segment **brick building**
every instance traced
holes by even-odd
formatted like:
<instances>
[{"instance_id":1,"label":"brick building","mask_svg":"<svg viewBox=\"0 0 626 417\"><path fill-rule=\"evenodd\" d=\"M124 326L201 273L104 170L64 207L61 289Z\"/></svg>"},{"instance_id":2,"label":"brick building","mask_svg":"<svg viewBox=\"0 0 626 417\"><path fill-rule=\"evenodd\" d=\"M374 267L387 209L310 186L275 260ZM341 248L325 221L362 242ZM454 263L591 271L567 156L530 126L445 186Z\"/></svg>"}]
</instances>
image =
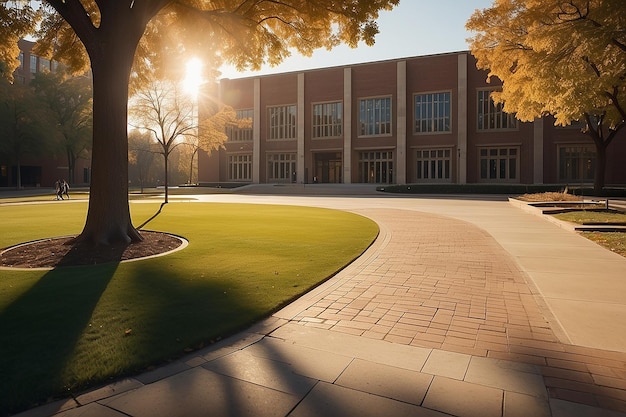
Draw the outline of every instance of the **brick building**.
<instances>
[{"instance_id":1,"label":"brick building","mask_svg":"<svg viewBox=\"0 0 626 417\"><path fill-rule=\"evenodd\" d=\"M22 187L53 187L56 180L62 178L70 182L72 186L78 185L83 186L88 185L90 180L90 169L91 163L90 159L80 159L76 161L74 179L69 178L69 171L67 159L65 152L61 150L56 154L47 154L42 156L26 155L21 159L19 165L9 156L0 154L0 187L17 187L17 170L20 169L20 179ZM17 43L20 49L19 58L20 64L14 73L14 82L20 84L29 84L38 72L55 72L60 67L58 62L49 60L32 53L34 42L22 39Z\"/></svg>"},{"instance_id":2,"label":"brick building","mask_svg":"<svg viewBox=\"0 0 626 417\"><path fill-rule=\"evenodd\" d=\"M580 132L580 126L555 127L551 118L539 119L532 123L521 123L490 101L490 92L498 88L497 82L486 83L486 72L477 70L474 57L468 52L458 52L247 78L221 80L218 91L220 101L235 108L239 117L252 119L252 128L229 128L229 139L224 149L198 156L199 182L204 183L375 183L379 184L448 183L592 184L596 149L591 139ZM626 155L626 131L611 144L607 164L606 184L626 184L626 172L620 164Z\"/></svg>"}]
</instances>

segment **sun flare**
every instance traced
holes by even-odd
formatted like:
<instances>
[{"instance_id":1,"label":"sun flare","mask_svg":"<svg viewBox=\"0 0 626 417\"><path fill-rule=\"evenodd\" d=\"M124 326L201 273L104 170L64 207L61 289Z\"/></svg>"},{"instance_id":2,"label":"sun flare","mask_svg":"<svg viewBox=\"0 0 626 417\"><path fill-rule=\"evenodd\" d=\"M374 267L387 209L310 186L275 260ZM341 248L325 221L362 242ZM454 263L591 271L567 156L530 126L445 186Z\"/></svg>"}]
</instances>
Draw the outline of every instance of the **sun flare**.
<instances>
[{"instance_id":1,"label":"sun flare","mask_svg":"<svg viewBox=\"0 0 626 417\"><path fill-rule=\"evenodd\" d=\"M198 58L193 57L186 64L185 77L183 81L183 87L185 92L194 96L195 97L197 96L199 88L203 83L202 73L203 65L202 61Z\"/></svg>"}]
</instances>

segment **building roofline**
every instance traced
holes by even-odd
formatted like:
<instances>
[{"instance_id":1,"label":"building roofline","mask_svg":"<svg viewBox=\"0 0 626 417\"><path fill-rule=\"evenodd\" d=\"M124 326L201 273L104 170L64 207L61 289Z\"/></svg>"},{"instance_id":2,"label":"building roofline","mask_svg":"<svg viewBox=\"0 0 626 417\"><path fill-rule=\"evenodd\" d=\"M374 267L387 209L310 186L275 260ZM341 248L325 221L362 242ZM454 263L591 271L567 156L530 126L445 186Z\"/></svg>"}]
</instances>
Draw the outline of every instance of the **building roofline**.
<instances>
[{"instance_id":1,"label":"building roofline","mask_svg":"<svg viewBox=\"0 0 626 417\"><path fill-rule=\"evenodd\" d=\"M462 50L460 51L454 51L423 55L385 59L374 61L362 62L350 64L337 65L326 67L312 68L301 70L297 70L268 74L264 74L247 76L236 78L222 78L218 81L243 80L262 78L308 73L337 69L342 69L363 66L389 63L405 61L417 59L423 59L454 55L471 55L470 50Z\"/></svg>"}]
</instances>

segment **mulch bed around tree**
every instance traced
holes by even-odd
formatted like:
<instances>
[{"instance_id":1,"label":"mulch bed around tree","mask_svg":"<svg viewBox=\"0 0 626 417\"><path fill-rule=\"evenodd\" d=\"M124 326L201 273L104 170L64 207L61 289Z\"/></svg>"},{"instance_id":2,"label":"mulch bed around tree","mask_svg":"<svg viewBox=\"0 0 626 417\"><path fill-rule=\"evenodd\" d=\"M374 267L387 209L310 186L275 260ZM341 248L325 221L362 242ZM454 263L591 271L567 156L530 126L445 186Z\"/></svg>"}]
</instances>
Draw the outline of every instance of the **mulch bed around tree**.
<instances>
[{"instance_id":1,"label":"mulch bed around tree","mask_svg":"<svg viewBox=\"0 0 626 417\"><path fill-rule=\"evenodd\" d=\"M35 268L51 268L63 266L91 265L146 257L161 254L177 248L184 243L180 238L161 232L140 231L144 241L127 244L115 244L107 246L96 246L84 243L78 244L72 244L74 237L66 237L52 238L28 243L10 248L3 252L0 256L0 266L4 267Z\"/></svg>"}]
</instances>

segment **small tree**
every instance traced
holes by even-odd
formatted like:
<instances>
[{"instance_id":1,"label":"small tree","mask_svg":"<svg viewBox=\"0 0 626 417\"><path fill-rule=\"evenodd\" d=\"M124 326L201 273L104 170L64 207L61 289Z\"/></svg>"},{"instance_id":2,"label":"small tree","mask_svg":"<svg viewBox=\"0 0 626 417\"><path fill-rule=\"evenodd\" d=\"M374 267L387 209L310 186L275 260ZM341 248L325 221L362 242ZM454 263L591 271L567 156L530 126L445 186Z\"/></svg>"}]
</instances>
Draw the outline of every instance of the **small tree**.
<instances>
[{"instance_id":1,"label":"small tree","mask_svg":"<svg viewBox=\"0 0 626 417\"><path fill-rule=\"evenodd\" d=\"M504 103L504 111L515 114L521 121L529 121L548 114L555 116L557 125L567 125L577 120L586 123L584 131L594 142L597 152L597 160L594 181L594 192L601 195L605 182L606 158L607 148L626 123L626 3L622 0L571 0L567 1L547 0L497 0L491 8L476 11L467 24L467 28L478 33L470 40L472 53L477 59L479 68L489 70L489 76L497 76L503 83L502 92L493 94L494 100Z\"/></svg>"},{"instance_id":2,"label":"small tree","mask_svg":"<svg viewBox=\"0 0 626 417\"><path fill-rule=\"evenodd\" d=\"M77 77L70 77L61 71L56 73L38 73L31 83L40 99L47 104L51 111L54 123L60 134L62 139L61 147L66 155L69 171L69 180L72 184L75 180L75 170L76 162L81 158L88 158L91 150L92 134L92 97L91 80L85 76Z\"/></svg>"},{"instance_id":3,"label":"small tree","mask_svg":"<svg viewBox=\"0 0 626 417\"><path fill-rule=\"evenodd\" d=\"M149 88L138 91L130 103L131 126L138 130L148 132L151 136L154 143L158 144L159 153L164 156L164 177L165 197L164 202L168 203L169 189L169 163L172 152L180 145L185 145L194 147L196 151L200 148L211 150L221 145L226 139L224 132L224 127L226 123L235 117L235 111L222 109L211 115L208 119L198 120L198 114L195 109L196 105L192 96L184 93L177 83L167 80L154 80Z\"/></svg>"},{"instance_id":4,"label":"small tree","mask_svg":"<svg viewBox=\"0 0 626 417\"><path fill-rule=\"evenodd\" d=\"M169 168L168 164L170 155L175 148L183 143L183 137L193 135L195 131L195 126L193 122L193 107L190 100L186 100L177 87L174 82L153 80L152 84L146 88L137 92L136 96L130 101L129 108L130 121L129 125L138 130L147 132L155 143L159 145L159 152L164 156L164 179L165 195L164 202L168 204Z\"/></svg>"},{"instance_id":5,"label":"small tree","mask_svg":"<svg viewBox=\"0 0 626 417\"><path fill-rule=\"evenodd\" d=\"M47 108L37 99L31 88L18 84L10 84L5 81L0 81L0 154L17 166L16 186L19 190L22 186L21 175L21 161L24 156L42 154L51 149L51 145L54 141L53 134L49 133L48 127L53 124Z\"/></svg>"}]
</instances>

